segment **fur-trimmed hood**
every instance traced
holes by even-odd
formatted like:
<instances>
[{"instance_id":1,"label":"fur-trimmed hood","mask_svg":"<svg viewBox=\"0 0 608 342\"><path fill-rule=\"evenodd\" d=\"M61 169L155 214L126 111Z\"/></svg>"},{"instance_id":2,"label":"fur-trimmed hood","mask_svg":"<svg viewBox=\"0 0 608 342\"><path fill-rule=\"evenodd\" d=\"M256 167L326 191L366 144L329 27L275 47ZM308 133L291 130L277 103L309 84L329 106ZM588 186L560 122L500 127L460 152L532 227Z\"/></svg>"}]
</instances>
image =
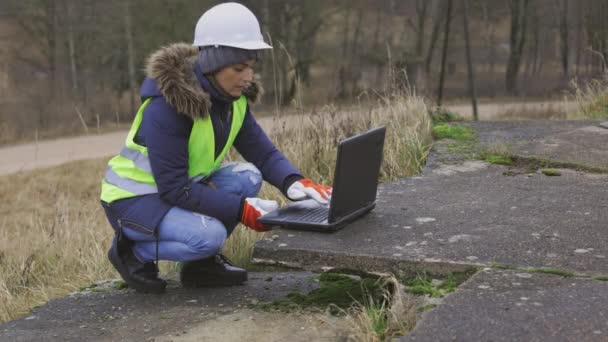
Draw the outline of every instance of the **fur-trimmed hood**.
<instances>
[{"instance_id":1,"label":"fur-trimmed hood","mask_svg":"<svg viewBox=\"0 0 608 342\"><path fill-rule=\"evenodd\" d=\"M152 54L148 59L146 65L146 73L147 77L154 80L160 93L170 105L174 107L178 112L188 116L194 120L195 119L206 117L211 109L211 102L210 95L202 88L195 74L194 69L198 56L198 49L186 43L175 43L162 48ZM253 82L243 93L251 103L257 102L262 92L261 85L257 82Z\"/></svg>"}]
</instances>

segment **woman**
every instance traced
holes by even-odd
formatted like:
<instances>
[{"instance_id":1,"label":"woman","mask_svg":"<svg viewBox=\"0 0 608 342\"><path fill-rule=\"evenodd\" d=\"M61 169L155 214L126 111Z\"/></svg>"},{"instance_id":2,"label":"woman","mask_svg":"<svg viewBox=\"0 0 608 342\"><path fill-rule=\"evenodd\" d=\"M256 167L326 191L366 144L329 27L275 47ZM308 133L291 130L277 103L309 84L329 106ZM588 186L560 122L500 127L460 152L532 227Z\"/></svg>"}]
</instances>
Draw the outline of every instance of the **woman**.
<instances>
[{"instance_id":1,"label":"woman","mask_svg":"<svg viewBox=\"0 0 608 342\"><path fill-rule=\"evenodd\" d=\"M273 48L264 42L257 19L246 7L235 3L226 3L210 8L198 21L193 45L175 44L163 48L151 55L147 63L147 76L141 87L142 105L137 114L120 155L111 159L102 182L101 201L110 222L116 233L108 255L111 262L129 286L140 292L160 293L165 290L166 282L159 277L156 259L184 262L179 276L185 287L239 285L248 279L246 271L231 265L219 252L224 242L239 222L256 231L265 231L269 228L256 221L259 216L278 208L277 202L256 198L264 179L280 190L291 200L313 198L322 203L327 203L332 188L307 180L275 147L251 115L248 104L256 101L260 87L253 79L253 68L262 56L263 50ZM221 163L230 146L235 147L248 163Z\"/></svg>"}]
</instances>

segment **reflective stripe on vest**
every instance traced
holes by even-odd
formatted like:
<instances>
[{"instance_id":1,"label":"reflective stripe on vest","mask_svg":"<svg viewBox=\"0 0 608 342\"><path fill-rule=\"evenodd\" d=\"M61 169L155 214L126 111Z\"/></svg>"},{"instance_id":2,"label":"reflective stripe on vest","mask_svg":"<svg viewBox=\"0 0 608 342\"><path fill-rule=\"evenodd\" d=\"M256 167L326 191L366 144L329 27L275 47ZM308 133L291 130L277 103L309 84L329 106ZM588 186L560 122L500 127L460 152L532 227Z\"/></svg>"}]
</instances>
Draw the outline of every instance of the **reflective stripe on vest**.
<instances>
[{"instance_id":1,"label":"reflective stripe on vest","mask_svg":"<svg viewBox=\"0 0 608 342\"><path fill-rule=\"evenodd\" d=\"M135 143L134 139L140 127L145 109L152 100L148 98L142 105L137 113L120 154L109 161L101 188L101 200L108 203L118 200L158 192L150 164L147 147ZM232 110L232 126L226 143L220 154L215 159L215 139L212 122L209 116L194 121L188 142L188 174L191 181L198 181L206 177L219 168L223 159L233 143L242 125L246 113L247 99L243 96L233 103Z\"/></svg>"}]
</instances>

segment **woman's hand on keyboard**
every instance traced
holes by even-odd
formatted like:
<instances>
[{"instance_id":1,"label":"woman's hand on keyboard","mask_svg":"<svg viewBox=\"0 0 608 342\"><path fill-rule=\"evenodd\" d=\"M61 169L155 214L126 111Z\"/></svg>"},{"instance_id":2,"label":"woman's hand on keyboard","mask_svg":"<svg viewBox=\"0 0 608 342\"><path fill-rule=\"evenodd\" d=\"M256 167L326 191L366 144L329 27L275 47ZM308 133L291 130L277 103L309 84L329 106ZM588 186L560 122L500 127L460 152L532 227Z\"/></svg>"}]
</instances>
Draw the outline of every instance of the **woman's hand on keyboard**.
<instances>
[{"instance_id":1,"label":"woman's hand on keyboard","mask_svg":"<svg viewBox=\"0 0 608 342\"><path fill-rule=\"evenodd\" d=\"M326 204L329 203L331 197L332 189L330 186L315 183L311 180L307 178L295 182L287 189L287 196L290 200L295 201L303 200L309 198L313 199L322 204Z\"/></svg>"}]
</instances>

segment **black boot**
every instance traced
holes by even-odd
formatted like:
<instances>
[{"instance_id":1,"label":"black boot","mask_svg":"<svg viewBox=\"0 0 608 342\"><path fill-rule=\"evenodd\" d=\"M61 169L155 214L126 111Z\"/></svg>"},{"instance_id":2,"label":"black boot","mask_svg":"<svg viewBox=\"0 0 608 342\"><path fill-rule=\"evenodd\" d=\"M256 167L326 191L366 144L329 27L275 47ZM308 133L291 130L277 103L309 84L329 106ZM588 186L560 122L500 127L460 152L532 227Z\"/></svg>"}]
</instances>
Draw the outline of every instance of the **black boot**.
<instances>
[{"instance_id":1,"label":"black boot","mask_svg":"<svg viewBox=\"0 0 608 342\"><path fill-rule=\"evenodd\" d=\"M108 257L113 266L119 273L128 286L134 289L138 292L147 293L164 293L167 284L164 280L158 277L158 267L152 262L143 263L136 258L132 250L132 243L124 241L118 241L118 237L115 236L111 247L108 253Z\"/></svg>"},{"instance_id":2,"label":"black boot","mask_svg":"<svg viewBox=\"0 0 608 342\"><path fill-rule=\"evenodd\" d=\"M180 279L184 287L203 287L226 286L239 285L247 281L247 274L246 270L240 268L234 267L230 261L223 255L218 254L209 258L183 263L180 273Z\"/></svg>"}]
</instances>

